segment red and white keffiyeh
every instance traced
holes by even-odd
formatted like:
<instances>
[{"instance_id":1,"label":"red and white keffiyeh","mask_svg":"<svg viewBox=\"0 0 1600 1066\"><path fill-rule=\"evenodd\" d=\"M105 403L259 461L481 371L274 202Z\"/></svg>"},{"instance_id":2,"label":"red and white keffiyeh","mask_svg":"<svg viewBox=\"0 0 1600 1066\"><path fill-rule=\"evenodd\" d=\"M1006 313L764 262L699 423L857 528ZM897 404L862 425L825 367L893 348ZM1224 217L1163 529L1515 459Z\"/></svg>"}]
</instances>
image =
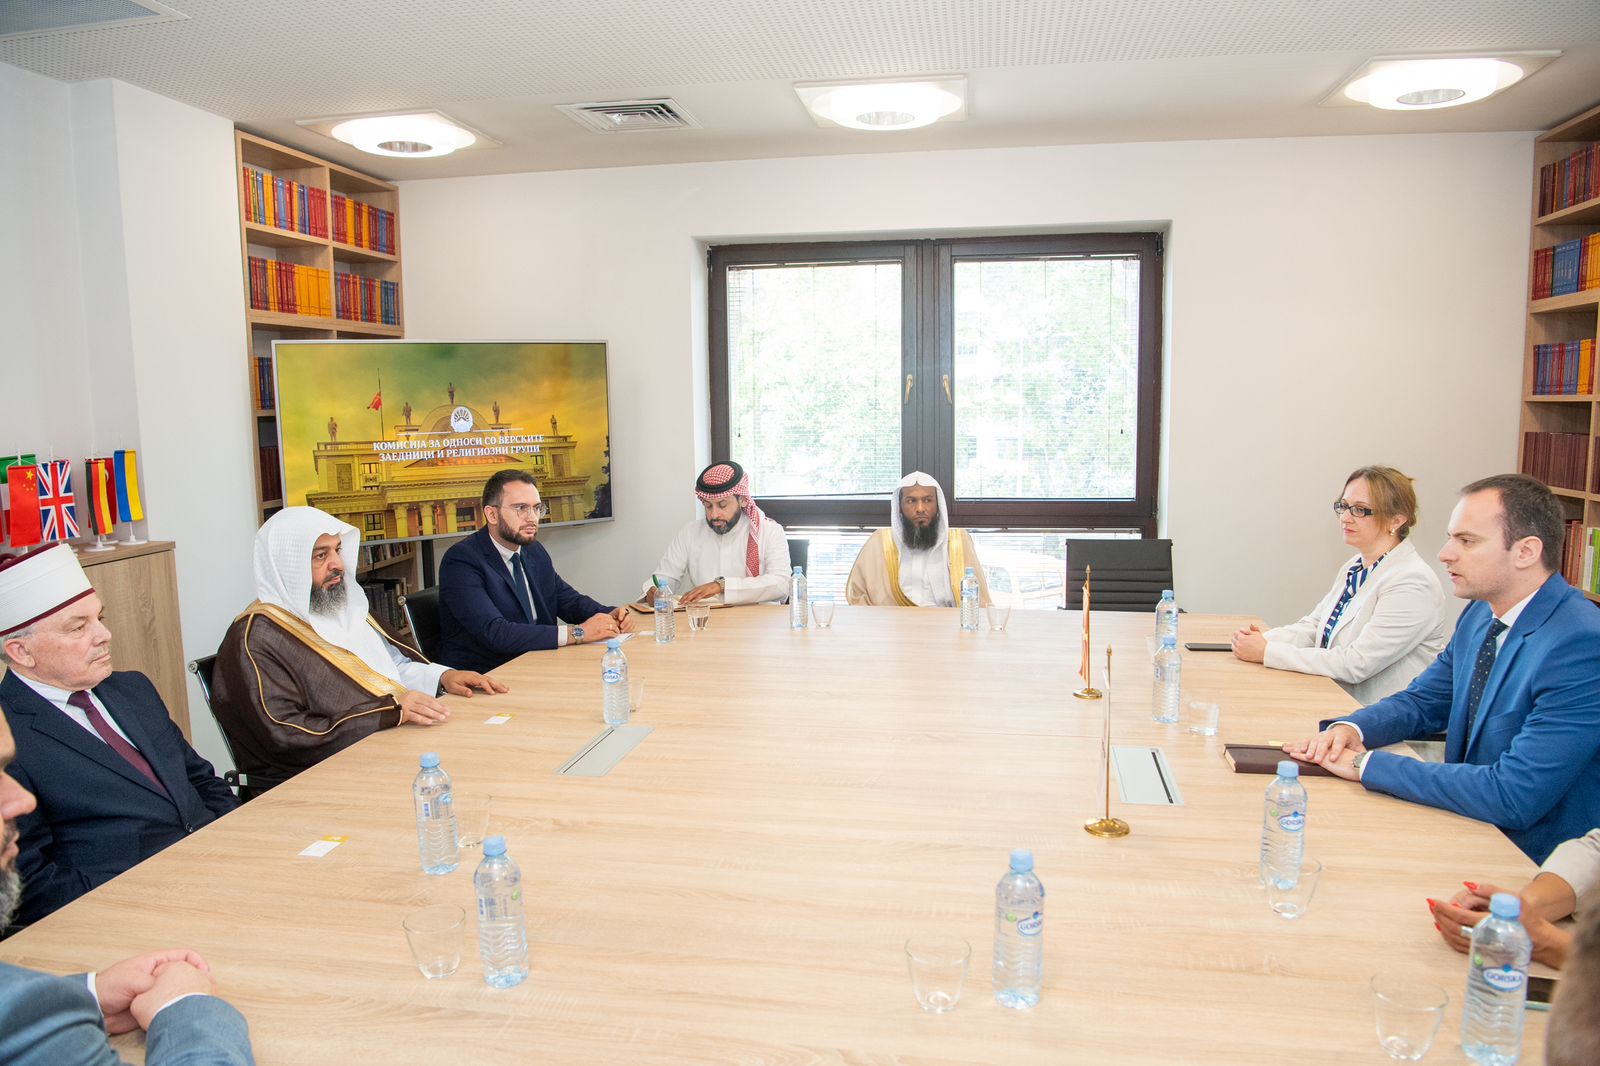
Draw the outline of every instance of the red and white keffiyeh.
<instances>
[{"instance_id":1,"label":"red and white keffiyeh","mask_svg":"<svg viewBox=\"0 0 1600 1066\"><path fill-rule=\"evenodd\" d=\"M702 503L708 503L731 495L739 498L741 507L750 524L746 548L746 576L755 577L761 574L760 526L765 516L753 500L748 476L739 464L731 461L712 464L701 473L697 481L695 494Z\"/></svg>"}]
</instances>

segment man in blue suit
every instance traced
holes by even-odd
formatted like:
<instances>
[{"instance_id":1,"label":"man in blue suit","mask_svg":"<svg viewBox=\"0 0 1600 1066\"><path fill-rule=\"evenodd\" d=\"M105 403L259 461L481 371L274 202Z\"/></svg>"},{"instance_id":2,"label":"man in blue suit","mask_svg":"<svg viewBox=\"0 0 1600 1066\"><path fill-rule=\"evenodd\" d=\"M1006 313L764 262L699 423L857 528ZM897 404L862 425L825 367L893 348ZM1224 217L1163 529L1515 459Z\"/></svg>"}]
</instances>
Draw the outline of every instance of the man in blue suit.
<instances>
[{"instance_id":1,"label":"man in blue suit","mask_svg":"<svg viewBox=\"0 0 1600 1066\"><path fill-rule=\"evenodd\" d=\"M181 1062L201 1066L254 1063L246 1022L236 1009L214 996L209 964L197 954L182 948L137 955L93 974L61 977L0 963L0 1062L13 1066L73 1066L92 1063L107 1066L124 1062L108 1044L108 1034L147 1030L146 1063L152 1066ZM36 810L36 800L10 772L18 749L4 717L0 715L0 933L6 929L24 893L17 869L21 823ZM22 590L23 598L37 605L41 584L29 581L33 588ZM13 593L17 587L0 572L0 586Z\"/></svg>"},{"instance_id":2,"label":"man in blue suit","mask_svg":"<svg viewBox=\"0 0 1600 1066\"><path fill-rule=\"evenodd\" d=\"M525 652L598 642L632 629L627 607L609 607L578 592L557 575L547 550L536 542L539 522L547 513L532 475L522 470L502 470L490 477L482 493L484 527L446 552L439 569L441 643L438 658L463 670L489 672Z\"/></svg>"},{"instance_id":3,"label":"man in blue suit","mask_svg":"<svg viewBox=\"0 0 1600 1066\"><path fill-rule=\"evenodd\" d=\"M1407 688L1347 718L1324 723L1322 734L1284 750L1375 790L1494 824L1536 862L1542 862L1558 844L1600 826L1600 612L1558 574L1564 529L1562 509L1548 488L1526 475L1499 475L1466 486L1450 520L1447 542L1438 557L1448 570L1457 596L1470 600L1445 651ZM1445 764L1426 763L1375 749L1414 737L1444 731L1447 735Z\"/></svg>"},{"instance_id":4,"label":"man in blue suit","mask_svg":"<svg viewBox=\"0 0 1600 1066\"><path fill-rule=\"evenodd\" d=\"M20 853L17 863L26 887L18 916L22 924L32 923L232 810L237 802L229 788L183 738L147 677L135 672L112 673L111 634L101 620L102 606L68 545L56 545L0 562L0 650L11 667L0 682L0 705L17 747L11 774L38 798L37 809L20 819Z\"/></svg>"}]
</instances>

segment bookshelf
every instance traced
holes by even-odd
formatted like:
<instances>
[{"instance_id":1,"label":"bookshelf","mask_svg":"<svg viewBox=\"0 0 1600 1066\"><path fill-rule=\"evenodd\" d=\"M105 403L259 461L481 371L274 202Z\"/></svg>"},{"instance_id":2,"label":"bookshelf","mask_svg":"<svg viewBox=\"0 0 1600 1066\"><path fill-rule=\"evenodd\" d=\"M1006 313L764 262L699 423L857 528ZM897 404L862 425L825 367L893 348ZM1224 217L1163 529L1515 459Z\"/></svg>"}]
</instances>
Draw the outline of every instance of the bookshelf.
<instances>
[{"instance_id":1,"label":"bookshelf","mask_svg":"<svg viewBox=\"0 0 1600 1066\"><path fill-rule=\"evenodd\" d=\"M1535 142L1530 278L1519 440L1519 469L1547 482L1560 500L1569 523L1566 576L1594 602L1600 603L1591 570L1583 571L1591 532L1600 528L1600 409L1597 404L1595 353L1600 337L1600 196L1585 197L1584 180L1589 191L1600 189L1600 149L1589 150L1600 140L1600 105L1542 134ZM1562 245L1570 261L1576 258L1572 243L1591 238L1581 261L1589 277L1577 276L1575 292L1560 284ZM1584 151L1589 157L1565 164ZM1571 185L1560 186L1569 174Z\"/></svg>"},{"instance_id":2,"label":"bookshelf","mask_svg":"<svg viewBox=\"0 0 1600 1066\"><path fill-rule=\"evenodd\" d=\"M404 335L398 189L393 184L237 129L235 182L240 196L241 266L246 298L251 418L259 519L264 520L283 506L277 459L277 414L272 393L272 341L348 338L398 338ZM407 545L363 548L360 577L394 593L419 586L418 553Z\"/></svg>"}]
</instances>

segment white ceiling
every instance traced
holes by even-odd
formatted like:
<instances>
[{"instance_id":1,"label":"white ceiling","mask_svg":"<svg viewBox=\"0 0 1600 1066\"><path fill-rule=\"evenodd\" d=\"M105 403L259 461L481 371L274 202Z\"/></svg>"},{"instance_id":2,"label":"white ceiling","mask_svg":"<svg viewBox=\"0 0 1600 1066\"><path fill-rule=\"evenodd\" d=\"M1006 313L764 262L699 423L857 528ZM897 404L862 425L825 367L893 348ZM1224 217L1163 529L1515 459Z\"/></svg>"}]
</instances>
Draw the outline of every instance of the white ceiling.
<instances>
[{"instance_id":1,"label":"white ceiling","mask_svg":"<svg viewBox=\"0 0 1600 1066\"><path fill-rule=\"evenodd\" d=\"M186 19L0 39L0 60L64 81L111 76L231 119L248 129L392 179L709 160L989 146L1248 137L1543 129L1600 101L1600 0L838 0L199 0L163 0ZM1374 54L1559 48L1564 56L1497 98L1464 108L1403 114L1319 103L1349 73ZM816 127L790 89L794 81L957 72L968 76L968 120L893 134ZM427 161L370 157L296 126L295 118L433 108L493 136L502 146ZM619 134L590 133L554 109L554 104L671 96L701 123L702 129Z\"/></svg>"}]
</instances>

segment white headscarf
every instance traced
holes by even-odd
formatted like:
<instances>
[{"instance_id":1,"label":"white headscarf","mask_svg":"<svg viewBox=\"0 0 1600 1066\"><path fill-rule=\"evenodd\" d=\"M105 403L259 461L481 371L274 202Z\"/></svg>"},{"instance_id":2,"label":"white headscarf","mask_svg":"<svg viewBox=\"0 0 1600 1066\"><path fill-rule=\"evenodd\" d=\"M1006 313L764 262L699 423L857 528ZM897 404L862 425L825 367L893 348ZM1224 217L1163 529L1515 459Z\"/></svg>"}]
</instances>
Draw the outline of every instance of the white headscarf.
<instances>
[{"instance_id":1,"label":"white headscarf","mask_svg":"<svg viewBox=\"0 0 1600 1066\"><path fill-rule=\"evenodd\" d=\"M924 577L935 594L942 599L954 602L954 591L951 586L948 559L949 515L943 488L932 476L920 471L914 471L901 479L890 501L890 529L900 556L902 574L906 574L908 561L915 555L924 556L926 561L918 560L910 562L912 567L926 566ZM932 549L916 553L906 545L902 529L901 497L905 489L912 486L932 487L935 491L938 505L936 542Z\"/></svg>"},{"instance_id":2,"label":"white headscarf","mask_svg":"<svg viewBox=\"0 0 1600 1066\"><path fill-rule=\"evenodd\" d=\"M368 622L368 600L357 581L359 530L314 507L284 507L259 528L255 543L255 570L257 598L290 612L309 624L323 639L356 655L374 671L400 683L399 672L377 632ZM339 535L347 598L343 612L338 616L310 612L312 550L319 536Z\"/></svg>"}]
</instances>

